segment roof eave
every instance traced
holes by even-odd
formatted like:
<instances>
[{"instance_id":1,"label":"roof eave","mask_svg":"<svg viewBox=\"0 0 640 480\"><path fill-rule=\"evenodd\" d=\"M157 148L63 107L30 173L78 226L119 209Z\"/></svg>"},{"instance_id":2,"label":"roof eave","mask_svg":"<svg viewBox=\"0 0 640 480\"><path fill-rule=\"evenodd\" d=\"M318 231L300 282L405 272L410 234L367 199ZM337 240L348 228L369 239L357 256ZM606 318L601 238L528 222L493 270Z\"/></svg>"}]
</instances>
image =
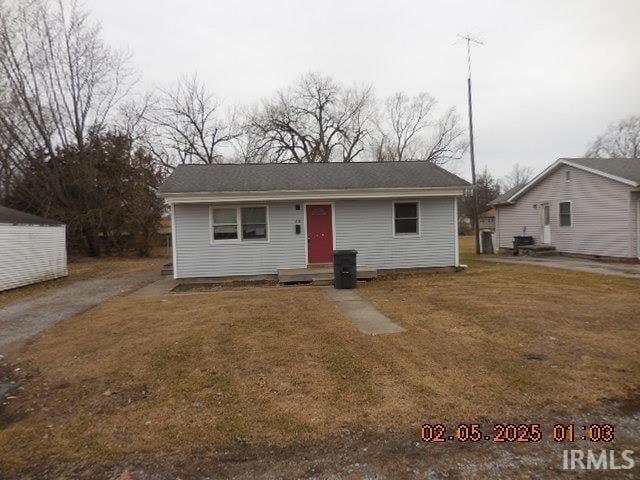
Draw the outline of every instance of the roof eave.
<instances>
[{"instance_id":1,"label":"roof eave","mask_svg":"<svg viewBox=\"0 0 640 480\"><path fill-rule=\"evenodd\" d=\"M169 203L231 202L246 201L308 200L356 199L361 198L381 198L404 197L437 196L461 196L470 185L458 185L460 186L441 187L358 189L320 190L256 191L248 192L237 191L233 192L160 192L159 194Z\"/></svg>"},{"instance_id":2,"label":"roof eave","mask_svg":"<svg viewBox=\"0 0 640 480\"><path fill-rule=\"evenodd\" d=\"M491 202L488 204L494 207L506 206L510 206L515 204L515 202L506 201L502 201L502 202L495 203Z\"/></svg>"},{"instance_id":3,"label":"roof eave","mask_svg":"<svg viewBox=\"0 0 640 480\"><path fill-rule=\"evenodd\" d=\"M559 162L576 168L608 178L637 188L640 184L633 180L615 175L596 169L579 164L574 162L569 158L559 159Z\"/></svg>"}]
</instances>

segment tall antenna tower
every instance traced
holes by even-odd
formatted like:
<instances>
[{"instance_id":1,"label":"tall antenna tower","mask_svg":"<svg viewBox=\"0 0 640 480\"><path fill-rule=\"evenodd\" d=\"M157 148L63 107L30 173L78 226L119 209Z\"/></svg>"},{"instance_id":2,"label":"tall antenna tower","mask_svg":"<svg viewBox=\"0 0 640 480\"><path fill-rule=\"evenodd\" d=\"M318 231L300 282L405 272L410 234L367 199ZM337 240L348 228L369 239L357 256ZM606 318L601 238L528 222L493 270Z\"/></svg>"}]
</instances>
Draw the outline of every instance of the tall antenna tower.
<instances>
[{"instance_id":1,"label":"tall antenna tower","mask_svg":"<svg viewBox=\"0 0 640 480\"><path fill-rule=\"evenodd\" d=\"M474 38L468 35L457 35L462 39L466 41L467 49L468 76L467 81L469 127L470 151L471 168L473 188L473 215L475 238L476 254L480 254L479 221L478 191L476 183L475 156L474 144L473 121L472 96L471 65L471 44L484 45L484 43Z\"/></svg>"}]
</instances>

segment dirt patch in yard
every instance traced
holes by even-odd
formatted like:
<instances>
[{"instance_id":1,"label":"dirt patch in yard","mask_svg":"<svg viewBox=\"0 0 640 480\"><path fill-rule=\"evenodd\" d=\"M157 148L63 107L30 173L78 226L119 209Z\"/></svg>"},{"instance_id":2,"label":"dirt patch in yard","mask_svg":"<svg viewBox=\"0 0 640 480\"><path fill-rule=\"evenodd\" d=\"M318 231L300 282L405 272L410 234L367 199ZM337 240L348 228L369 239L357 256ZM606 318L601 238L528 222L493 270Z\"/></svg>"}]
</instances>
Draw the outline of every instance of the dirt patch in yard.
<instances>
[{"instance_id":1,"label":"dirt patch in yard","mask_svg":"<svg viewBox=\"0 0 640 480\"><path fill-rule=\"evenodd\" d=\"M417 440L421 423L532 423L612 421L620 447L640 449L637 412L622 409L640 390L640 283L634 280L525 266L491 264L469 260L470 269L463 274L411 275L360 285L360 293L408 331L390 336L362 336L317 287L234 289L197 294L115 298L77 317L58 324L9 356L10 367L35 372L4 408L5 426L0 429L0 469L7 477L60 478L108 478L128 469L130 478L285 477L474 478L557 478L560 455L552 442L533 445L423 445Z\"/></svg>"}]
</instances>

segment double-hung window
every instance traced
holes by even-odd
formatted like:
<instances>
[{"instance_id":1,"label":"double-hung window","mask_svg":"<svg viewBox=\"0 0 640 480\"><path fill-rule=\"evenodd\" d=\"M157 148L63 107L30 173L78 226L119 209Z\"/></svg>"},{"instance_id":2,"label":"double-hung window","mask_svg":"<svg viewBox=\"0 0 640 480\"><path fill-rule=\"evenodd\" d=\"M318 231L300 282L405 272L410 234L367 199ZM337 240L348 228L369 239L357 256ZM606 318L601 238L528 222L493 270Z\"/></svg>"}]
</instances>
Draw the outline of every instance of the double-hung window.
<instances>
[{"instance_id":1,"label":"double-hung window","mask_svg":"<svg viewBox=\"0 0 640 480\"><path fill-rule=\"evenodd\" d=\"M211 207L212 235L213 242L222 241L268 241L268 218L266 206L254 206L250 207Z\"/></svg>"},{"instance_id":2,"label":"double-hung window","mask_svg":"<svg viewBox=\"0 0 640 480\"><path fill-rule=\"evenodd\" d=\"M237 208L212 208L213 238L214 241L221 240L233 240L238 239L238 223Z\"/></svg>"},{"instance_id":3,"label":"double-hung window","mask_svg":"<svg viewBox=\"0 0 640 480\"><path fill-rule=\"evenodd\" d=\"M393 204L394 212L394 235L398 236L413 235L419 235L419 208L417 202L396 202Z\"/></svg>"},{"instance_id":4,"label":"double-hung window","mask_svg":"<svg viewBox=\"0 0 640 480\"><path fill-rule=\"evenodd\" d=\"M572 221L571 202L567 201L565 202L559 202L559 226L572 226Z\"/></svg>"},{"instance_id":5,"label":"double-hung window","mask_svg":"<svg viewBox=\"0 0 640 480\"><path fill-rule=\"evenodd\" d=\"M242 240L267 240L267 216L266 207L248 207L240 209L241 222L242 228L241 227Z\"/></svg>"}]
</instances>

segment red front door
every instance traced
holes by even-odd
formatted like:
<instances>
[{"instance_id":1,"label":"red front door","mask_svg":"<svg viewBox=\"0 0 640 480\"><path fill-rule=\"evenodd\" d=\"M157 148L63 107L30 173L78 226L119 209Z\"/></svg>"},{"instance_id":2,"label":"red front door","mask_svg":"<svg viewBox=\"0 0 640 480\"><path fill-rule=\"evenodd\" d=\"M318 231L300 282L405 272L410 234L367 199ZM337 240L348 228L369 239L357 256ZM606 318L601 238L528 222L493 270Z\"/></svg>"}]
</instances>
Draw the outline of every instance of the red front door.
<instances>
[{"instance_id":1,"label":"red front door","mask_svg":"<svg viewBox=\"0 0 640 480\"><path fill-rule=\"evenodd\" d=\"M333 240L332 217L332 206L329 204L322 204L318 205L306 205L306 223L308 246L308 263L333 263Z\"/></svg>"}]
</instances>

